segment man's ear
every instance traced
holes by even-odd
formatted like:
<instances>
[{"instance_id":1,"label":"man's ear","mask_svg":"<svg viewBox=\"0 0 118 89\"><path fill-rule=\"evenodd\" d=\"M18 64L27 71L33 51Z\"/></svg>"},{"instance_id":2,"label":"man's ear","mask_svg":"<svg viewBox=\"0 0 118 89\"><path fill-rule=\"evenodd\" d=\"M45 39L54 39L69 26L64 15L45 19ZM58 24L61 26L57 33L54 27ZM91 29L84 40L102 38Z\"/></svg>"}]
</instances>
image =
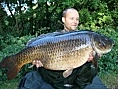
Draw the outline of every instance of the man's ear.
<instances>
[{"instance_id":1,"label":"man's ear","mask_svg":"<svg viewBox=\"0 0 118 89\"><path fill-rule=\"evenodd\" d=\"M66 18L62 17L62 22L65 23L65 19Z\"/></svg>"}]
</instances>

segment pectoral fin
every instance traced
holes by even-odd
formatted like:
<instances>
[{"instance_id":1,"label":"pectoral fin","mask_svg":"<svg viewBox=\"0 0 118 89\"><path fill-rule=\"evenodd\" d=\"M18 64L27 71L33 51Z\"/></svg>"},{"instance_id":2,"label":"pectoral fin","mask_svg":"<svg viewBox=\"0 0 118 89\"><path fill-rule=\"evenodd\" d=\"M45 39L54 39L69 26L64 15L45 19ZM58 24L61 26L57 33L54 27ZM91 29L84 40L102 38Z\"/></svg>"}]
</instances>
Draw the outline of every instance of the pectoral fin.
<instances>
[{"instance_id":1,"label":"pectoral fin","mask_svg":"<svg viewBox=\"0 0 118 89\"><path fill-rule=\"evenodd\" d=\"M63 72L63 77L66 78L70 75L72 74L73 68L71 68L67 69L67 70Z\"/></svg>"},{"instance_id":2,"label":"pectoral fin","mask_svg":"<svg viewBox=\"0 0 118 89\"><path fill-rule=\"evenodd\" d=\"M34 65L31 65L27 68L33 68Z\"/></svg>"}]
</instances>

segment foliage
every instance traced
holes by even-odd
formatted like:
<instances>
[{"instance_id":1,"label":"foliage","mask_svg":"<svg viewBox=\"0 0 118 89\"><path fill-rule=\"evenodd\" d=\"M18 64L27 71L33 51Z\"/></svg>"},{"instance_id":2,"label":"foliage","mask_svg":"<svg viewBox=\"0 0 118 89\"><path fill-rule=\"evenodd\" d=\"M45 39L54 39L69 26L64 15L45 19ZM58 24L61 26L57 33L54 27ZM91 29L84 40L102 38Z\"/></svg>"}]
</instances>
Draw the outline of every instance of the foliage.
<instances>
[{"instance_id":1,"label":"foliage","mask_svg":"<svg viewBox=\"0 0 118 89\"><path fill-rule=\"evenodd\" d=\"M28 36L17 37L14 37L10 35L8 35L4 38L1 38L0 43L1 43L0 46L2 49L1 51L0 49L0 61L5 57L11 55L12 55L18 52L25 47L26 44L28 40L34 37L35 36L28 35L30 36L26 35ZM6 72L8 72L4 69L0 69L0 78L1 76L0 80L6 80ZM26 65L24 69L23 67L23 71L22 70L21 74L25 74L22 72L25 71L26 71L28 67L28 65Z\"/></svg>"},{"instance_id":2,"label":"foliage","mask_svg":"<svg viewBox=\"0 0 118 89\"><path fill-rule=\"evenodd\" d=\"M103 73L99 74L100 77L102 81L107 87L109 89L117 89L118 87L118 74L114 74L113 72L108 72L110 73Z\"/></svg>"},{"instance_id":3,"label":"foliage","mask_svg":"<svg viewBox=\"0 0 118 89\"><path fill-rule=\"evenodd\" d=\"M28 34L36 35L34 34L38 32L38 34L50 32L54 31L60 28L63 28L63 25L58 22L61 22L62 11L67 8L73 7L79 11L80 15L80 27L87 27L92 29L95 28L103 28L107 26L111 27L115 29L118 28L117 23L118 25L118 1L114 0L108 0L110 1L104 0L73 0L57 0L59 1L51 0L36 0L38 1L34 3L33 0L28 0L30 1L24 0L20 0L7 1L1 0L5 2L5 4L1 4L1 6L3 5L8 7L8 11L9 10L11 15L9 16L3 15L2 18L2 22L4 22L0 25L1 27L0 33L4 34L8 33L13 35L16 36L20 36ZM41 30L41 28L46 28L45 32ZM4 11L4 6L1 11L2 14ZM11 12L15 9L15 13ZM16 3L16 1L20 2L18 3ZM9 4L10 2L10 6Z\"/></svg>"},{"instance_id":4,"label":"foliage","mask_svg":"<svg viewBox=\"0 0 118 89\"><path fill-rule=\"evenodd\" d=\"M24 48L28 40L35 36L37 36L43 33L52 32L56 30L64 28L61 22L62 11L66 9L67 8L73 7L79 11L80 17L80 23L78 29L89 29L103 34L109 36L114 40L114 46L111 52L106 55L102 56L103 57L99 60L99 64L100 72L106 73L107 72L112 71L117 74L118 72L117 70L118 68L118 25L117 27L118 21L118 0L69 0L39 0L35 3L31 0L1 0L0 5L0 49L1 47L0 54L0 60L6 56L16 53L23 48ZM5 80L6 79L5 74L5 70L1 69L0 70L0 75L1 79L0 80L4 79ZM6 5L6 8L7 6L10 13L10 15L7 15L7 11L6 13L4 9ZM24 71L28 71L27 67L28 65L22 69L24 70L22 71L20 73L22 75ZM15 9L15 13L11 12Z\"/></svg>"},{"instance_id":5,"label":"foliage","mask_svg":"<svg viewBox=\"0 0 118 89\"><path fill-rule=\"evenodd\" d=\"M0 86L1 84L0 89L18 89L18 86L20 79L16 78L17 79L14 79L9 82L9 80L4 81L0 81Z\"/></svg>"}]
</instances>

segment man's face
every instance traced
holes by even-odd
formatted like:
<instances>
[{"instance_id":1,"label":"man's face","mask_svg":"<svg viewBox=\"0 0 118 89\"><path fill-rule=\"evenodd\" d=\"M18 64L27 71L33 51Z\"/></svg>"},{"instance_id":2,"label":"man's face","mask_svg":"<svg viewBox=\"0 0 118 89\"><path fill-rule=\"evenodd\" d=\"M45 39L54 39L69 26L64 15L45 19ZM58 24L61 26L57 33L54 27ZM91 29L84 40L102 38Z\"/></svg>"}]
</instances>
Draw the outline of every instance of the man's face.
<instances>
[{"instance_id":1,"label":"man's face","mask_svg":"<svg viewBox=\"0 0 118 89\"><path fill-rule=\"evenodd\" d=\"M62 20L64 24L65 30L76 30L77 27L79 23L79 15L77 11L75 10L68 10L65 17L62 17Z\"/></svg>"}]
</instances>

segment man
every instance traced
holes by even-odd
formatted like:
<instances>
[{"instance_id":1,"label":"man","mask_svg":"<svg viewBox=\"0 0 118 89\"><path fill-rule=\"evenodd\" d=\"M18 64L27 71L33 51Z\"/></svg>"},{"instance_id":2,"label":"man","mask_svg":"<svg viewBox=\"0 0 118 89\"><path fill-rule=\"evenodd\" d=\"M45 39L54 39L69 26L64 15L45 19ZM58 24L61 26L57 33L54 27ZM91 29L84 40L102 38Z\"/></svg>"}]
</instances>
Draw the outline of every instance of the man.
<instances>
[{"instance_id":1,"label":"man","mask_svg":"<svg viewBox=\"0 0 118 89\"><path fill-rule=\"evenodd\" d=\"M76 30L78 26L79 22L79 16L78 11L72 8L70 9L66 9L63 13L62 21L64 24L64 30L67 31Z\"/></svg>"},{"instance_id":2,"label":"man","mask_svg":"<svg viewBox=\"0 0 118 89\"><path fill-rule=\"evenodd\" d=\"M41 83L37 86L40 86L40 88L37 88L37 89L84 89L87 85L92 83L94 77L96 76L97 72L97 67L96 69L91 61L92 60L93 60L92 54L91 53L89 59L88 57L88 62L86 63L82 66L73 70L72 74L69 77L65 78L63 76L63 71L58 71L48 70L42 67L44 65L39 61L37 60L33 61L33 63L38 69L39 74L37 78L39 78L39 77L44 81L38 81ZM62 32L66 32L76 30L78 26L79 22L79 15L78 11L73 8L69 8L64 11L63 12L62 22L64 23L64 30L60 31ZM46 88L47 85L52 85L47 87L49 88ZM30 89L36 89L36 88L27 88ZM26 88L19 88L22 89L28 89ZM32 81L30 84L33 85ZM45 86L44 87L43 85L45 82ZM35 84L34 87L36 86ZM43 87L43 88L41 87L43 86Z\"/></svg>"}]
</instances>

